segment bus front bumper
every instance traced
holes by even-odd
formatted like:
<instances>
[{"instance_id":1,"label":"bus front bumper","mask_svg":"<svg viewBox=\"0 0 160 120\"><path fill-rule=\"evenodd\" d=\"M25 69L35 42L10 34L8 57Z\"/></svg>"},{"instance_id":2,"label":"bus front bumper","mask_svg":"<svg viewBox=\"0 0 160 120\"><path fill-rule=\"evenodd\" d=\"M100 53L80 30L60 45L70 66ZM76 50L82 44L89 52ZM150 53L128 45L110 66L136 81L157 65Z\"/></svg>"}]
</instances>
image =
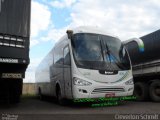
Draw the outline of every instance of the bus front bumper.
<instances>
[{"instance_id":1,"label":"bus front bumper","mask_svg":"<svg viewBox=\"0 0 160 120\"><path fill-rule=\"evenodd\" d=\"M94 87L78 86L74 87L73 95L74 99L81 98L94 98L109 97L114 97L129 96L133 95L134 85L126 85L128 86L123 87L125 86L121 87L123 86L102 86L94 88Z\"/></svg>"}]
</instances>

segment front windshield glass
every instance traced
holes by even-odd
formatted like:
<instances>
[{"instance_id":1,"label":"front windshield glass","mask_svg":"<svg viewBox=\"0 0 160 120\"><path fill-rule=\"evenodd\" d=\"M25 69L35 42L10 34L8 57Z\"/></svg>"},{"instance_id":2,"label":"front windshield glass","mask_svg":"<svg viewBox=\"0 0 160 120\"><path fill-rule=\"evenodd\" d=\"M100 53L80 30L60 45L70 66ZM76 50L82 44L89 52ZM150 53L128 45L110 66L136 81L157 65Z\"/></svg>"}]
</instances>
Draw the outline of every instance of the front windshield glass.
<instances>
[{"instance_id":1,"label":"front windshield glass","mask_svg":"<svg viewBox=\"0 0 160 120\"><path fill-rule=\"evenodd\" d=\"M72 44L73 54L77 67L89 69L108 70L126 70L130 69L130 64L129 60L128 55L120 40L114 37L107 36L103 35L86 33L77 33L79 34L75 34L72 39Z\"/></svg>"}]
</instances>

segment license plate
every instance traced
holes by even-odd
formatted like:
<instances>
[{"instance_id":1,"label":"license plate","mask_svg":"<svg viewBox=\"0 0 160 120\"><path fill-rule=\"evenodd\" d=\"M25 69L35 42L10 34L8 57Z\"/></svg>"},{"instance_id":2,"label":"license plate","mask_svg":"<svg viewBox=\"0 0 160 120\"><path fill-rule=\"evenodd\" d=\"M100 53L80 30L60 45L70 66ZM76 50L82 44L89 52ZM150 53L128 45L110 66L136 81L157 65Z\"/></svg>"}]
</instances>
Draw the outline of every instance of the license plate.
<instances>
[{"instance_id":1,"label":"license plate","mask_svg":"<svg viewBox=\"0 0 160 120\"><path fill-rule=\"evenodd\" d=\"M111 97L115 97L115 93L109 93L105 94L105 97L108 97L106 98Z\"/></svg>"}]
</instances>

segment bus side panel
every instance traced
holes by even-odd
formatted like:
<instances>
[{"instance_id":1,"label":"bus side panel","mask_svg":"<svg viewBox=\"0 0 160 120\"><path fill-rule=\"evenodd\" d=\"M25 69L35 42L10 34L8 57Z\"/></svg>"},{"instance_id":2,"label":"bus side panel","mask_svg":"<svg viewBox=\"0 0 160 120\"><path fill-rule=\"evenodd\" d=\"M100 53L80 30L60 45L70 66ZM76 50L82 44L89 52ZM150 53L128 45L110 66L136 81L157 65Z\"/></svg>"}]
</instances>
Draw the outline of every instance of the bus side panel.
<instances>
[{"instance_id":1,"label":"bus side panel","mask_svg":"<svg viewBox=\"0 0 160 120\"><path fill-rule=\"evenodd\" d=\"M51 76L51 94L55 96L56 96L56 85L60 85L59 86L61 90L62 95L64 98L65 94L64 85L65 84L63 78L63 48L62 50L63 46L61 45L57 46L54 50L54 62L50 69L51 69L50 76L51 74L50 78Z\"/></svg>"},{"instance_id":2,"label":"bus side panel","mask_svg":"<svg viewBox=\"0 0 160 120\"><path fill-rule=\"evenodd\" d=\"M66 98L71 99L72 99L72 82L71 67L71 59L70 52L68 44L64 49L64 62L63 71L64 77L63 78L65 82L65 94Z\"/></svg>"},{"instance_id":3,"label":"bus side panel","mask_svg":"<svg viewBox=\"0 0 160 120\"><path fill-rule=\"evenodd\" d=\"M35 76L36 81L37 91L38 93L38 89L40 89L42 94L46 95L50 95L51 82L50 81L50 67L53 63L53 59L52 50L42 61L38 67L37 68Z\"/></svg>"},{"instance_id":4,"label":"bus side panel","mask_svg":"<svg viewBox=\"0 0 160 120\"><path fill-rule=\"evenodd\" d=\"M50 76L51 84L50 82L51 85L50 90L51 96L57 97L56 96L56 78L54 72L55 72L54 63L51 67L50 65Z\"/></svg>"},{"instance_id":5,"label":"bus side panel","mask_svg":"<svg viewBox=\"0 0 160 120\"><path fill-rule=\"evenodd\" d=\"M53 72L50 74L52 74L51 78L52 76L51 83L51 94L54 96L56 96L56 85L60 85L59 86L63 95L64 91L64 87L63 76L63 65L54 64L52 68L53 68L51 72Z\"/></svg>"}]
</instances>

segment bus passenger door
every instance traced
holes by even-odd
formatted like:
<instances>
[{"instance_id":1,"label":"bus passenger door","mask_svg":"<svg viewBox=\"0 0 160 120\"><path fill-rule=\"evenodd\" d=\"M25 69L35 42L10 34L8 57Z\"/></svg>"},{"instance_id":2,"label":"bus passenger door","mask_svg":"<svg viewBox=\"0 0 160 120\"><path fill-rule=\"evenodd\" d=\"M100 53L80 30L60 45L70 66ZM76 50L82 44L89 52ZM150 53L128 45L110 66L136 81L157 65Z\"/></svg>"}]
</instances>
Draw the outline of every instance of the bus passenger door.
<instances>
[{"instance_id":1,"label":"bus passenger door","mask_svg":"<svg viewBox=\"0 0 160 120\"><path fill-rule=\"evenodd\" d=\"M63 53L64 57L63 55L64 59L63 70L63 78L65 85L64 84L65 90L65 94L66 98L70 99L71 97L72 99L72 86L71 71L71 59L70 55L69 46L68 45L64 48Z\"/></svg>"}]
</instances>

